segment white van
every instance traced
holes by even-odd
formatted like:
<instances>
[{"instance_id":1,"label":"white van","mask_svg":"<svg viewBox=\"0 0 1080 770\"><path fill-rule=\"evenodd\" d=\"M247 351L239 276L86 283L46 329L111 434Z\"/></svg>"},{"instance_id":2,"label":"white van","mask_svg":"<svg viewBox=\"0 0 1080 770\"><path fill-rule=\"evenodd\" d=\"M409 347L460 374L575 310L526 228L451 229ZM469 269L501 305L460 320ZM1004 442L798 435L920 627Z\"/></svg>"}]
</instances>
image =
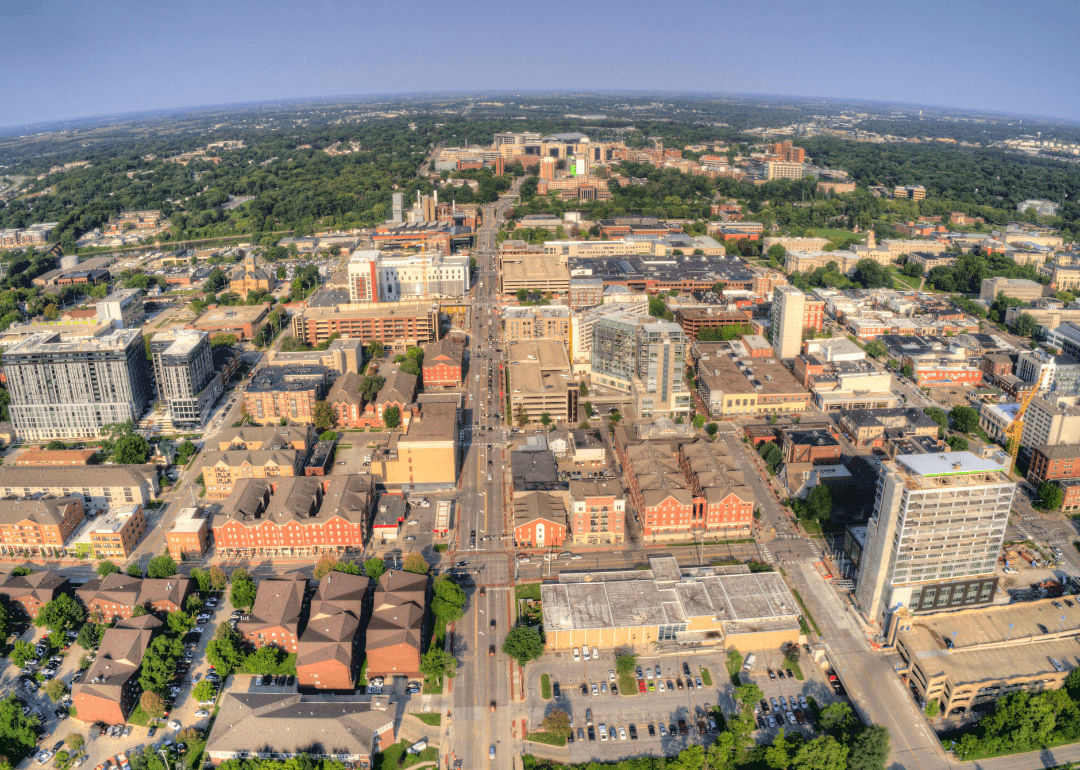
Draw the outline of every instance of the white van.
<instances>
[{"instance_id":1,"label":"white van","mask_svg":"<svg viewBox=\"0 0 1080 770\"><path fill-rule=\"evenodd\" d=\"M582 656L585 661L591 660L589 647L586 645L582 645Z\"/></svg>"},{"instance_id":2,"label":"white van","mask_svg":"<svg viewBox=\"0 0 1080 770\"><path fill-rule=\"evenodd\" d=\"M750 653L746 658L743 667L744 672L749 672L752 668L757 659L754 653Z\"/></svg>"}]
</instances>

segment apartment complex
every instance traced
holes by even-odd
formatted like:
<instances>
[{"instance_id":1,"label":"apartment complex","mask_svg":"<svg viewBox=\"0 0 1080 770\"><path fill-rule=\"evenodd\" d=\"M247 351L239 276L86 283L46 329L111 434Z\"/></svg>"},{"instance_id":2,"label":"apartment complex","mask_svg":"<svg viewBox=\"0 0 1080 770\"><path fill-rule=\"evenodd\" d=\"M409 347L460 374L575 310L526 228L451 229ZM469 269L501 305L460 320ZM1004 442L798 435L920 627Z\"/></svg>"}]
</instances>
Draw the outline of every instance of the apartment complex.
<instances>
[{"instance_id":1,"label":"apartment complex","mask_svg":"<svg viewBox=\"0 0 1080 770\"><path fill-rule=\"evenodd\" d=\"M247 413L254 422L263 425L273 425L284 419L290 422L308 424L313 422L316 402L322 399L327 389L329 371L319 366L296 367L274 366L265 366L255 373L244 392L244 406Z\"/></svg>"},{"instance_id":2,"label":"apartment complex","mask_svg":"<svg viewBox=\"0 0 1080 770\"><path fill-rule=\"evenodd\" d=\"M98 558L107 558L126 559L131 556L146 531L147 524L142 505L114 505L103 515L93 520L86 532L93 554Z\"/></svg>"},{"instance_id":3,"label":"apartment complex","mask_svg":"<svg viewBox=\"0 0 1080 770\"><path fill-rule=\"evenodd\" d=\"M307 580L298 574L279 578L264 578L257 585L255 600L250 615L240 620L235 628L247 642L255 647L273 646L290 653L297 652L300 633L303 627L306 604L306 595Z\"/></svg>"},{"instance_id":4,"label":"apartment complex","mask_svg":"<svg viewBox=\"0 0 1080 770\"><path fill-rule=\"evenodd\" d=\"M69 496L58 498L12 499L0 500L0 553L10 556L58 557L65 554L64 546L85 518L82 497Z\"/></svg>"},{"instance_id":5,"label":"apartment complex","mask_svg":"<svg viewBox=\"0 0 1080 770\"><path fill-rule=\"evenodd\" d=\"M142 691L139 681L142 659L153 638L163 627L162 621L151 615L135 618L124 618L104 633L93 663L82 678L72 686L72 700L77 719L84 723L123 724L137 703Z\"/></svg>"},{"instance_id":6,"label":"apartment complex","mask_svg":"<svg viewBox=\"0 0 1080 770\"><path fill-rule=\"evenodd\" d=\"M1051 445L1080 443L1080 408L1065 401L1041 397L1036 397L1031 402L1025 415L1021 443L1022 447L1037 447Z\"/></svg>"},{"instance_id":7,"label":"apartment complex","mask_svg":"<svg viewBox=\"0 0 1080 770\"><path fill-rule=\"evenodd\" d=\"M625 311L615 311L596 320L593 329L591 356L591 378L593 383L631 394L638 414L643 417L685 414L690 410L690 393L683 377L689 340L678 324L637 316Z\"/></svg>"},{"instance_id":8,"label":"apartment complex","mask_svg":"<svg viewBox=\"0 0 1080 770\"><path fill-rule=\"evenodd\" d=\"M991 602L996 584L995 571L1016 486L1004 465L968 452L952 452L945 454L904 454L882 463L877 485L874 511L868 523L855 592L856 603L868 621L884 629L894 612L903 606L913 612L937 611Z\"/></svg>"},{"instance_id":9,"label":"apartment complex","mask_svg":"<svg viewBox=\"0 0 1080 770\"><path fill-rule=\"evenodd\" d=\"M0 579L0 595L9 603L9 607L17 606L27 618L33 620L42 607L70 588L69 579L59 574L45 569L24 575L6 574Z\"/></svg>"},{"instance_id":10,"label":"apartment complex","mask_svg":"<svg viewBox=\"0 0 1080 770\"><path fill-rule=\"evenodd\" d=\"M267 352L268 363L278 366L321 366L333 372L342 374L359 372L364 362L364 345L362 340L355 338L349 339L337 338L329 342L325 350L315 349L308 351L283 352L279 350L272 349Z\"/></svg>"},{"instance_id":11,"label":"apartment complex","mask_svg":"<svg viewBox=\"0 0 1080 770\"><path fill-rule=\"evenodd\" d=\"M339 554L363 548L369 530L374 490L369 478L358 474L323 476L297 476L274 479L242 479L235 483L231 494L214 517L212 526L216 552L221 555L283 557L320 555L324 553Z\"/></svg>"},{"instance_id":12,"label":"apartment complex","mask_svg":"<svg viewBox=\"0 0 1080 770\"><path fill-rule=\"evenodd\" d=\"M804 325L803 321L806 309L807 297L801 290L793 286L777 286L774 291L771 313L770 333L777 358L784 360L793 359L801 351Z\"/></svg>"},{"instance_id":13,"label":"apartment complex","mask_svg":"<svg viewBox=\"0 0 1080 770\"><path fill-rule=\"evenodd\" d=\"M559 342L549 339L513 342L509 347L509 390L511 419L520 424L540 422L545 414L553 422L576 422L578 411L578 384L571 378L569 361L564 346Z\"/></svg>"},{"instance_id":14,"label":"apartment complex","mask_svg":"<svg viewBox=\"0 0 1080 770\"><path fill-rule=\"evenodd\" d=\"M469 291L469 259L467 255L451 255L434 252L395 256L385 255L375 250L356 250L350 257L347 268L350 303L363 303L411 301L464 297Z\"/></svg>"},{"instance_id":15,"label":"apartment complex","mask_svg":"<svg viewBox=\"0 0 1080 770\"><path fill-rule=\"evenodd\" d=\"M372 612L366 631L365 651L367 658L367 676L419 678L421 635L426 604L428 576L388 569L377 581Z\"/></svg>"},{"instance_id":16,"label":"apartment complex","mask_svg":"<svg viewBox=\"0 0 1080 770\"><path fill-rule=\"evenodd\" d=\"M9 410L16 434L26 440L98 437L104 425L139 420L149 404L151 396L150 372L146 364L142 334L136 329L104 329L91 337L65 338L58 332L42 332L33 334L4 350L4 372L11 400Z\"/></svg>"},{"instance_id":17,"label":"apartment complex","mask_svg":"<svg viewBox=\"0 0 1080 770\"><path fill-rule=\"evenodd\" d=\"M103 509L116 505L146 504L159 490L157 481L158 471L154 465L136 466L76 466L64 467L42 466L0 466L0 498L63 497L74 496L82 499L85 508Z\"/></svg>"},{"instance_id":18,"label":"apartment complex","mask_svg":"<svg viewBox=\"0 0 1080 770\"><path fill-rule=\"evenodd\" d=\"M223 392L223 385L220 377L214 369L209 337L206 333L193 330L176 330L153 336L149 345L159 397L167 406L173 426L180 429L193 429L202 426L208 418L214 404Z\"/></svg>"},{"instance_id":19,"label":"apartment complex","mask_svg":"<svg viewBox=\"0 0 1080 770\"><path fill-rule=\"evenodd\" d=\"M546 339L557 340L569 349L571 330L571 312L568 306L545 305L541 306L506 307L502 314L503 337L506 343L511 344L524 341Z\"/></svg>"},{"instance_id":20,"label":"apartment complex","mask_svg":"<svg viewBox=\"0 0 1080 770\"><path fill-rule=\"evenodd\" d=\"M577 544L616 544L625 542L625 518L626 506L625 495L621 485L614 481L606 480L576 480L569 483L569 524L573 542Z\"/></svg>"},{"instance_id":21,"label":"apartment complex","mask_svg":"<svg viewBox=\"0 0 1080 770\"><path fill-rule=\"evenodd\" d=\"M185 601L195 586L190 579L178 576L166 578L141 579L122 573L113 573L104 577L92 578L76 590L76 594L87 610L90 617L96 622L107 624L118 618L132 618L137 607L163 617L172 612L183 610Z\"/></svg>"},{"instance_id":22,"label":"apartment complex","mask_svg":"<svg viewBox=\"0 0 1080 770\"><path fill-rule=\"evenodd\" d=\"M299 640L297 652L297 678L300 686L323 690L345 691L354 689L361 662L359 629L363 611L363 600L369 584L368 577L332 571L321 579L310 606L308 622Z\"/></svg>"},{"instance_id":23,"label":"apartment complex","mask_svg":"<svg viewBox=\"0 0 1080 770\"><path fill-rule=\"evenodd\" d=\"M568 531L566 492L525 491L514 493L511 506L515 548L561 548L567 537Z\"/></svg>"},{"instance_id":24,"label":"apartment complex","mask_svg":"<svg viewBox=\"0 0 1080 770\"><path fill-rule=\"evenodd\" d=\"M293 315L291 320L293 336L309 345L314 346L327 341L335 334L344 338L362 340L365 345L375 341L393 350L434 341L440 339L439 309L436 304L422 302L402 302L398 303L383 303L310 306Z\"/></svg>"}]
</instances>

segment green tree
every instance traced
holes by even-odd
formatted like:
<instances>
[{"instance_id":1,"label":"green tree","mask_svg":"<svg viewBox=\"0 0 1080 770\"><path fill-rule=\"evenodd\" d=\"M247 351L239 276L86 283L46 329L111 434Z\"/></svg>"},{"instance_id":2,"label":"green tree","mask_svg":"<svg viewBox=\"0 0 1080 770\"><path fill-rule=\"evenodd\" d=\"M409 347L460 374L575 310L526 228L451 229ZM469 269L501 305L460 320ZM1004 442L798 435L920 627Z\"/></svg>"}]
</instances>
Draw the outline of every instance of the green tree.
<instances>
[{"instance_id":1,"label":"green tree","mask_svg":"<svg viewBox=\"0 0 1080 770\"><path fill-rule=\"evenodd\" d=\"M206 653L208 661L214 665L215 669L222 678L226 678L244 663L246 656L242 637L226 623L222 623L218 627L214 638L207 644Z\"/></svg>"},{"instance_id":2,"label":"green tree","mask_svg":"<svg viewBox=\"0 0 1080 770\"><path fill-rule=\"evenodd\" d=\"M166 704L162 695L151 690L145 690L140 697L139 705L148 716L154 719L159 719L164 716Z\"/></svg>"},{"instance_id":3,"label":"green tree","mask_svg":"<svg viewBox=\"0 0 1080 770\"><path fill-rule=\"evenodd\" d=\"M791 759L798 746L798 741L788 738L784 729L780 729L770 745L765 748L763 755L766 766L772 770L788 770L791 766Z\"/></svg>"},{"instance_id":4,"label":"green tree","mask_svg":"<svg viewBox=\"0 0 1080 770\"><path fill-rule=\"evenodd\" d=\"M806 516L820 522L827 521L831 514L833 504L831 491L827 485L819 483L811 491L808 495L805 504L804 510Z\"/></svg>"},{"instance_id":5,"label":"green tree","mask_svg":"<svg viewBox=\"0 0 1080 770\"><path fill-rule=\"evenodd\" d=\"M378 557L373 557L363 561L364 571L371 580L376 581L387 571L384 561Z\"/></svg>"},{"instance_id":6,"label":"green tree","mask_svg":"<svg viewBox=\"0 0 1080 770\"><path fill-rule=\"evenodd\" d=\"M451 653L436 645L432 645L421 657L419 670L428 680L439 681L444 677L452 678L456 675L457 660Z\"/></svg>"},{"instance_id":7,"label":"green tree","mask_svg":"<svg viewBox=\"0 0 1080 770\"><path fill-rule=\"evenodd\" d=\"M139 683L144 690L152 691L162 696L166 694L168 685L176 672L176 667L183 654L183 644L181 639L167 636L159 636L152 641L143 656L140 671Z\"/></svg>"},{"instance_id":8,"label":"green tree","mask_svg":"<svg viewBox=\"0 0 1080 770\"><path fill-rule=\"evenodd\" d=\"M865 349L866 354L878 359L882 358L888 355L887 347L879 340L872 340L866 344Z\"/></svg>"},{"instance_id":9,"label":"green tree","mask_svg":"<svg viewBox=\"0 0 1080 770\"><path fill-rule=\"evenodd\" d=\"M0 600L0 640L6 640L10 633L11 629L11 616L8 607Z\"/></svg>"},{"instance_id":10,"label":"green tree","mask_svg":"<svg viewBox=\"0 0 1080 770\"><path fill-rule=\"evenodd\" d=\"M759 445L758 452L768 467L769 473L775 473L776 469L783 460L783 455L781 450L773 441L766 441Z\"/></svg>"},{"instance_id":11,"label":"green tree","mask_svg":"<svg viewBox=\"0 0 1080 770\"><path fill-rule=\"evenodd\" d=\"M361 382L360 387L360 394L365 402L369 403L375 400L378 394L385 382L385 378L379 375L372 375L368 374Z\"/></svg>"},{"instance_id":12,"label":"green tree","mask_svg":"<svg viewBox=\"0 0 1080 770\"><path fill-rule=\"evenodd\" d=\"M1036 507L1042 510L1046 510L1050 511L1059 510L1064 500L1064 491L1056 484L1049 481L1041 482L1037 491Z\"/></svg>"},{"instance_id":13,"label":"green tree","mask_svg":"<svg viewBox=\"0 0 1080 770\"><path fill-rule=\"evenodd\" d=\"M86 612L84 607L69 594L60 594L54 599L43 605L34 621L35 626L48 628L52 633L61 634L78 627L86 620Z\"/></svg>"},{"instance_id":14,"label":"green tree","mask_svg":"<svg viewBox=\"0 0 1080 770\"><path fill-rule=\"evenodd\" d=\"M148 563L146 573L147 578L158 579L171 577L177 574L177 566L175 561L167 554L162 554L152 558Z\"/></svg>"},{"instance_id":15,"label":"green tree","mask_svg":"<svg viewBox=\"0 0 1080 770\"><path fill-rule=\"evenodd\" d=\"M389 406L383 410L383 421L386 427L392 429L396 429L401 423L401 413L399 407L395 406Z\"/></svg>"},{"instance_id":16,"label":"green tree","mask_svg":"<svg viewBox=\"0 0 1080 770\"><path fill-rule=\"evenodd\" d=\"M946 430L948 427L948 415L941 409L937 407L924 407L924 413L936 422L941 429Z\"/></svg>"},{"instance_id":17,"label":"green tree","mask_svg":"<svg viewBox=\"0 0 1080 770\"><path fill-rule=\"evenodd\" d=\"M718 424L714 422L709 422L706 426L706 433L711 437L715 437L718 432Z\"/></svg>"},{"instance_id":18,"label":"green tree","mask_svg":"<svg viewBox=\"0 0 1080 770\"><path fill-rule=\"evenodd\" d=\"M141 567L138 563L132 563L127 567L125 571L127 575L138 578L143 578L143 571Z\"/></svg>"},{"instance_id":19,"label":"green tree","mask_svg":"<svg viewBox=\"0 0 1080 770\"><path fill-rule=\"evenodd\" d=\"M185 612L181 611L174 611L168 613L166 620L166 624L170 631L176 634L184 634L192 628L195 624L195 620Z\"/></svg>"},{"instance_id":20,"label":"green tree","mask_svg":"<svg viewBox=\"0 0 1080 770\"><path fill-rule=\"evenodd\" d=\"M540 417L540 422L545 428L551 425L552 419L549 413L543 412Z\"/></svg>"},{"instance_id":21,"label":"green tree","mask_svg":"<svg viewBox=\"0 0 1080 770\"><path fill-rule=\"evenodd\" d=\"M195 582L200 594L209 594L211 590L211 582L209 572L202 568L196 567L191 569L190 576Z\"/></svg>"},{"instance_id":22,"label":"green tree","mask_svg":"<svg viewBox=\"0 0 1080 770\"><path fill-rule=\"evenodd\" d=\"M570 725L571 723L569 714L564 709L554 709L545 716L542 721L542 727L545 732L559 737L565 740L571 729Z\"/></svg>"},{"instance_id":23,"label":"green tree","mask_svg":"<svg viewBox=\"0 0 1080 770\"><path fill-rule=\"evenodd\" d=\"M33 711L25 715L22 710L23 704L15 694L11 694L0 702L0 751L13 767L17 764L35 748L38 740L38 728L41 722Z\"/></svg>"},{"instance_id":24,"label":"green tree","mask_svg":"<svg viewBox=\"0 0 1080 770\"><path fill-rule=\"evenodd\" d=\"M735 696L736 700L745 706L751 707L764 696L760 688L752 682L748 682L740 685L735 688Z\"/></svg>"},{"instance_id":25,"label":"green tree","mask_svg":"<svg viewBox=\"0 0 1080 770\"><path fill-rule=\"evenodd\" d=\"M544 642L540 630L534 626L518 625L510 629L505 638L501 650L523 666L529 661L537 659L544 653Z\"/></svg>"},{"instance_id":26,"label":"green tree","mask_svg":"<svg viewBox=\"0 0 1080 770\"><path fill-rule=\"evenodd\" d=\"M115 563L105 560L98 563L96 570L98 575L103 578L110 574L122 572L120 569Z\"/></svg>"},{"instance_id":27,"label":"green tree","mask_svg":"<svg viewBox=\"0 0 1080 770\"><path fill-rule=\"evenodd\" d=\"M327 401L321 400L316 402L312 416L313 423L316 429L320 431L325 431L333 427L336 421L334 412L330 404Z\"/></svg>"},{"instance_id":28,"label":"green tree","mask_svg":"<svg viewBox=\"0 0 1080 770\"><path fill-rule=\"evenodd\" d=\"M847 761L847 770L884 770L887 763L889 751L889 734L887 728L879 725L870 725L862 730L855 738L851 745Z\"/></svg>"},{"instance_id":29,"label":"green tree","mask_svg":"<svg viewBox=\"0 0 1080 770\"><path fill-rule=\"evenodd\" d=\"M243 568L238 568L232 572L231 583L230 600L234 607L249 609L253 606L257 591L256 584L249 574Z\"/></svg>"},{"instance_id":30,"label":"green tree","mask_svg":"<svg viewBox=\"0 0 1080 770\"><path fill-rule=\"evenodd\" d=\"M428 564L421 554L413 552L405 556L402 565L404 571L416 574L427 574L430 568Z\"/></svg>"},{"instance_id":31,"label":"green tree","mask_svg":"<svg viewBox=\"0 0 1080 770\"><path fill-rule=\"evenodd\" d=\"M768 258L772 261L782 263L786 259L787 249L781 244L777 243L770 246L767 252Z\"/></svg>"},{"instance_id":32,"label":"green tree","mask_svg":"<svg viewBox=\"0 0 1080 770\"><path fill-rule=\"evenodd\" d=\"M803 744L795 753L792 764L793 770L845 770L849 749L831 736L827 735L815 738Z\"/></svg>"},{"instance_id":33,"label":"green tree","mask_svg":"<svg viewBox=\"0 0 1080 770\"><path fill-rule=\"evenodd\" d=\"M58 678L52 678L47 684L45 690L46 694L52 702L59 702L68 691L67 686L63 680Z\"/></svg>"},{"instance_id":34,"label":"green tree","mask_svg":"<svg viewBox=\"0 0 1080 770\"><path fill-rule=\"evenodd\" d=\"M34 645L27 641L19 639L14 642L12 652L8 655L14 665L21 668L25 665L26 661L36 658L36 654Z\"/></svg>"},{"instance_id":35,"label":"green tree","mask_svg":"<svg viewBox=\"0 0 1080 770\"><path fill-rule=\"evenodd\" d=\"M1019 315L1012 326L1013 333L1022 337L1034 337L1039 329L1039 324L1031 314L1024 312Z\"/></svg>"},{"instance_id":36,"label":"green tree","mask_svg":"<svg viewBox=\"0 0 1080 770\"><path fill-rule=\"evenodd\" d=\"M616 671L621 674L628 674L634 672L636 668L638 659L636 654L630 653L625 653L617 656L615 661L616 665Z\"/></svg>"},{"instance_id":37,"label":"green tree","mask_svg":"<svg viewBox=\"0 0 1080 770\"><path fill-rule=\"evenodd\" d=\"M979 418L978 413L974 408L965 406L956 406L948 413L956 429L964 433L972 433L978 428Z\"/></svg>"},{"instance_id":38,"label":"green tree","mask_svg":"<svg viewBox=\"0 0 1080 770\"><path fill-rule=\"evenodd\" d=\"M819 722L821 729L838 739L845 740L860 723L848 703L836 702L825 707L820 713Z\"/></svg>"},{"instance_id":39,"label":"green tree","mask_svg":"<svg viewBox=\"0 0 1080 770\"><path fill-rule=\"evenodd\" d=\"M112 455L113 462L120 464L146 464L149 453L149 445L146 439L136 434L129 434L121 437L116 441Z\"/></svg>"},{"instance_id":40,"label":"green tree","mask_svg":"<svg viewBox=\"0 0 1080 770\"><path fill-rule=\"evenodd\" d=\"M440 575L433 581L433 594L431 602L431 609L437 623L442 626L461 618L466 600L466 595L459 585L448 575Z\"/></svg>"},{"instance_id":41,"label":"green tree","mask_svg":"<svg viewBox=\"0 0 1080 770\"><path fill-rule=\"evenodd\" d=\"M80 733L71 733L65 737L65 743L70 751L73 753L78 753L85 745L85 739Z\"/></svg>"},{"instance_id":42,"label":"green tree","mask_svg":"<svg viewBox=\"0 0 1080 770\"><path fill-rule=\"evenodd\" d=\"M195 684L192 693L193 698L199 703L210 701L214 699L216 695L216 689L210 681L204 680Z\"/></svg>"},{"instance_id":43,"label":"green tree","mask_svg":"<svg viewBox=\"0 0 1080 770\"><path fill-rule=\"evenodd\" d=\"M224 591L228 581L225 572L219 567L215 565L211 565L208 571L211 583L211 586L214 591Z\"/></svg>"},{"instance_id":44,"label":"green tree","mask_svg":"<svg viewBox=\"0 0 1080 770\"><path fill-rule=\"evenodd\" d=\"M80 627L76 643L85 650L89 651L97 649L104 635L106 628L104 625L95 623L85 623Z\"/></svg>"},{"instance_id":45,"label":"green tree","mask_svg":"<svg viewBox=\"0 0 1080 770\"><path fill-rule=\"evenodd\" d=\"M244 663L245 670L255 674L268 674L277 673L286 655L284 651L274 645L264 645L253 652L247 657Z\"/></svg>"},{"instance_id":46,"label":"green tree","mask_svg":"<svg viewBox=\"0 0 1080 770\"><path fill-rule=\"evenodd\" d=\"M951 435L946 437L945 441L952 451L964 451L968 450L969 446L967 439L962 436Z\"/></svg>"},{"instance_id":47,"label":"green tree","mask_svg":"<svg viewBox=\"0 0 1080 770\"><path fill-rule=\"evenodd\" d=\"M579 392L580 396L585 397L589 396L589 389L586 383L583 381L579 383Z\"/></svg>"},{"instance_id":48,"label":"green tree","mask_svg":"<svg viewBox=\"0 0 1080 770\"><path fill-rule=\"evenodd\" d=\"M692 423L694 427L700 429L705 425L707 419L706 415L702 414L696 414L693 418Z\"/></svg>"}]
</instances>

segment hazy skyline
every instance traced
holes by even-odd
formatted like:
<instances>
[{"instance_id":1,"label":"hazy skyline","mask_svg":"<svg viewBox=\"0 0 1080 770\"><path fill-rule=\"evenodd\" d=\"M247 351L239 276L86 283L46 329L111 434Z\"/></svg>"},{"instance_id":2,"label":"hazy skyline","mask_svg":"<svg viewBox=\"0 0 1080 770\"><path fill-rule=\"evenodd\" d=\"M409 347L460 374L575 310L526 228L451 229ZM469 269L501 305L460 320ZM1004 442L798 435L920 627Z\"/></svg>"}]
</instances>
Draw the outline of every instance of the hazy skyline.
<instances>
[{"instance_id":1,"label":"hazy skyline","mask_svg":"<svg viewBox=\"0 0 1080 770\"><path fill-rule=\"evenodd\" d=\"M350 3L316 0L301 5L279 1L216 3L200 0L166 6L122 0L104 0L92 5L65 0L5 6L6 28L17 31L0 51L6 86L0 90L0 126L186 107L363 94L485 90L686 91L866 99L1080 120L1080 92L1073 85L1078 68L1072 55L1080 22L1080 3L1051 0L1020 5L1002 2L937 4L923 0L885 7L845 0L817 5L784 0L744 4L717 2L646 3L633 0L615 6L557 0L527 12L511 4L469 0L453 4L411 0L394 3Z\"/></svg>"}]
</instances>

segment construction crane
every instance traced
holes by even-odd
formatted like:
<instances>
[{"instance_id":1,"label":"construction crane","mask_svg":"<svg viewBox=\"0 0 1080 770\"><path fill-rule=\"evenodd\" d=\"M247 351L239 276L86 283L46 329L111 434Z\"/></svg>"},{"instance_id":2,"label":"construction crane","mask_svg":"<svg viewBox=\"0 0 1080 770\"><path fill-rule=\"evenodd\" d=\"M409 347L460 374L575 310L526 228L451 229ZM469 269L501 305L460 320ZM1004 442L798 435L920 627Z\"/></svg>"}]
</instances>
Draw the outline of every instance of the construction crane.
<instances>
[{"instance_id":1,"label":"construction crane","mask_svg":"<svg viewBox=\"0 0 1080 770\"><path fill-rule=\"evenodd\" d=\"M1042 387L1044 379L1048 371L1048 367L1043 366L1033 387L1023 395L1016 416L1005 433L1007 441L1007 450L1011 459L1010 466L1010 471L1015 473L1024 424L1024 416L1033 399Z\"/></svg>"}]
</instances>

